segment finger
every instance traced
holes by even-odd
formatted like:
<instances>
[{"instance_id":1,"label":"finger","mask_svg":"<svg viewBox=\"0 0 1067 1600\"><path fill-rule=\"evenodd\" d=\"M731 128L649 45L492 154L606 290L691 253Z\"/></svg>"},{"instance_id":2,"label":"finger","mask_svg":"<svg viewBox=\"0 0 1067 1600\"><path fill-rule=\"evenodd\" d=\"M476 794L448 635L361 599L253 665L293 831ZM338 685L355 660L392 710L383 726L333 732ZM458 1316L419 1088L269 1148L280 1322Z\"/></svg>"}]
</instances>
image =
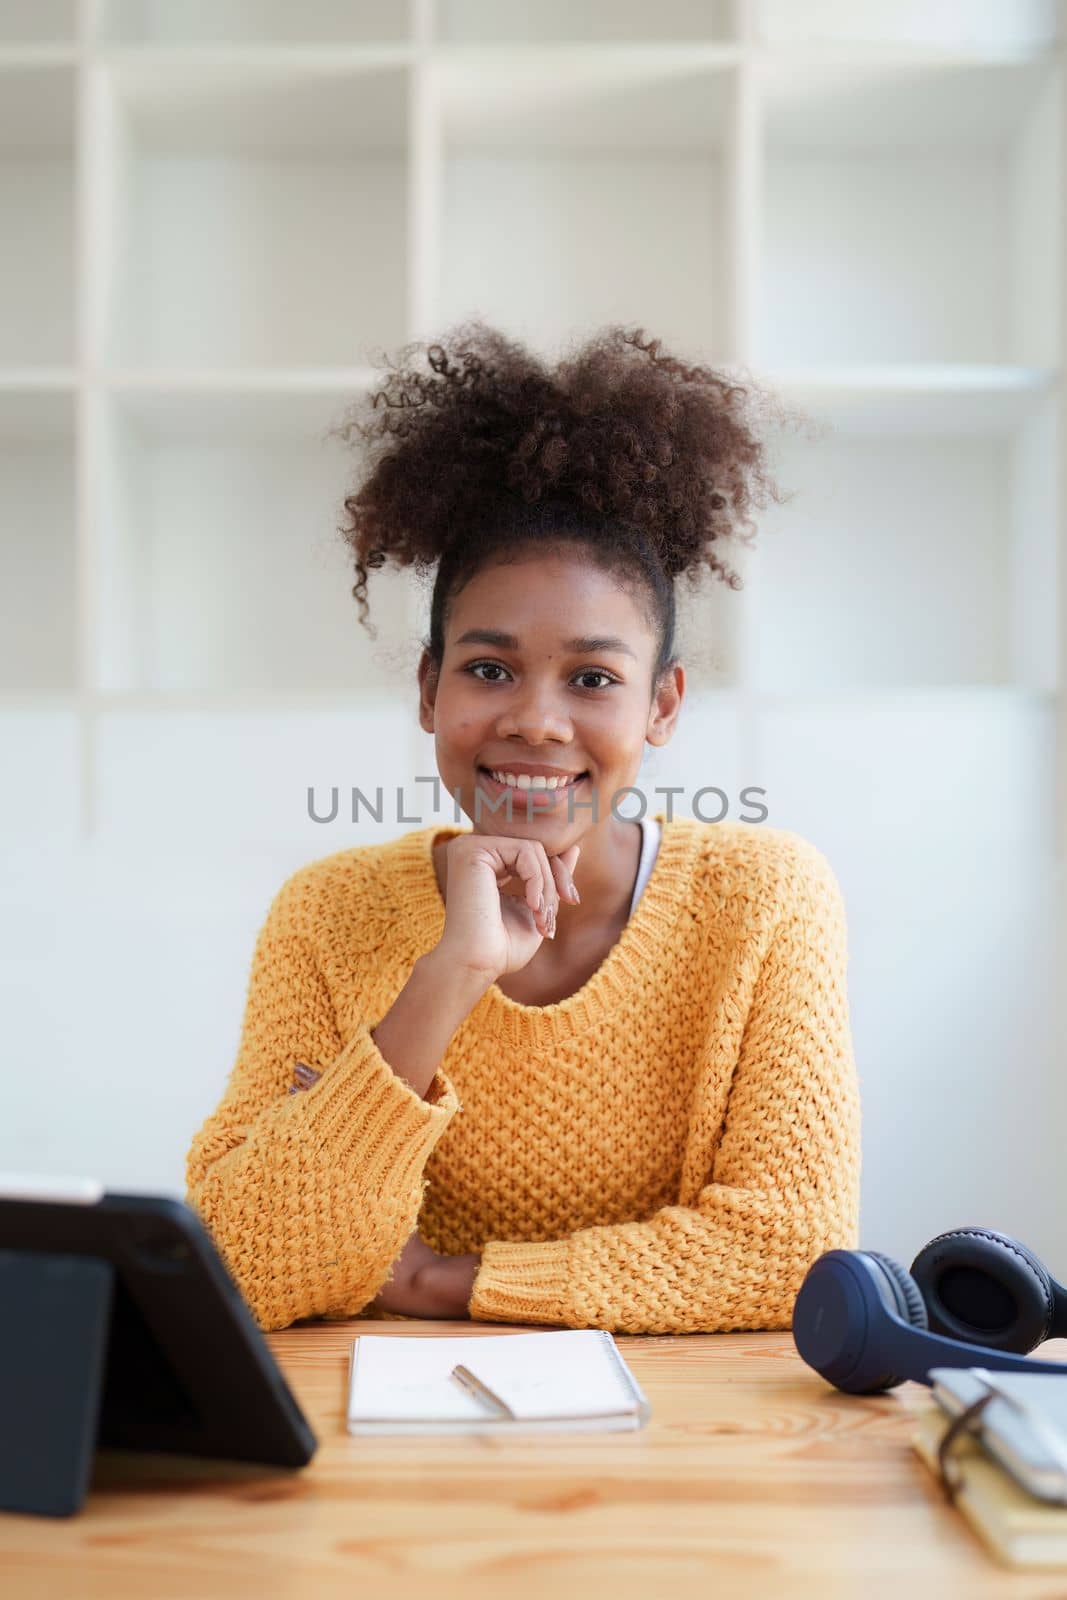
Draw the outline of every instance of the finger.
<instances>
[{"instance_id":1,"label":"finger","mask_svg":"<svg viewBox=\"0 0 1067 1600\"><path fill-rule=\"evenodd\" d=\"M560 894L572 903L579 903L580 898L569 868L562 854L550 858L550 863Z\"/></svg>"},{"instance_id":2,"label":"finger","mask_svg":"<svg viewBox=\"0 0 1067 1600\"><path fill-rule=\"evenodd\" d=\"M548 900L546 893L546 883L547 861L543 861L544 849L532 841L521 841L515 862L525 881L526 891L525 898L535 918L538 929L543 933L546 927Z\"/></svg>"},{"instance_id":3,"label":"finger","mask_svg":"<svg viewBox=\"0 0 1067 1600\"><path fill-rule=\"evenodd\" d=\"M541 863L545 886L544 890L546 914L546 931L548 937L555 937L556 921L560 899L560 888L551 862L545 847L538 841L534 841L534 847Z\"/></svg>"},{"instance_id":4,"label":"finger","mask_svg":"<svg viewBox=\"0 0 1067 1600\"><path fill-rule=\"evenodd\" d=\"M576 903L580 903L580 898L574 878L574 872L582 847L576 843L560 853L555 859L562 864L569 879L569 886L563 881L568 890L568 896Z\"/></svg>"},{"instance_id":5,"label":"finger","mask_svg":"<svg viewBox=\"0 0 1067 1600\"><path fill-rule=\"evenodd\" d=\"M521 858L524 863L524 874L528 872L527 883L527 902L530 907L538 933L544 938L553 936L551 923L549 873L544 849L536 841L524 840L521 849Z\"/></svg>"}]
</instances>

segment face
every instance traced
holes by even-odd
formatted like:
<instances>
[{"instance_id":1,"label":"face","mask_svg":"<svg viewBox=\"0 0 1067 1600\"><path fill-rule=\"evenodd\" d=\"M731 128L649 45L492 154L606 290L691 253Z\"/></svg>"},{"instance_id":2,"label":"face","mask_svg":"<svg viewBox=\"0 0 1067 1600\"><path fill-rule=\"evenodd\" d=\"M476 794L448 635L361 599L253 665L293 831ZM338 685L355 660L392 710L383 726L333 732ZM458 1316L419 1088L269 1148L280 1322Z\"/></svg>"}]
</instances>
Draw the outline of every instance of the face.
<instances>
[{"instance_id":1,"label":"face","mask_svg":"<svg viewBox=\"0 0 1067 1600\"><path fill-rule=\"evenodd\" d=\"M539 838L553 854L597 832L619 828L611 813L612 795L636 782L645 743L664 745L672 733L684 690L684 668L676 666L650 702L652 669L657 640L632 594L617 578L566 550L556 555L541 551L519 561L491 566L477 573L453 599L440 673L434 673L425 652L419 670L421 727L434 734L438 770L449 794L455 794L478 834ZM500 780L505 773L562 777L566 788L513 788ZM623 819L640 810L637 796L621 795L615 803ZM579 641L592 638L609 641L596 647ZM646 814L655 809L646 796Z\"/></svg>"}]
</instances>

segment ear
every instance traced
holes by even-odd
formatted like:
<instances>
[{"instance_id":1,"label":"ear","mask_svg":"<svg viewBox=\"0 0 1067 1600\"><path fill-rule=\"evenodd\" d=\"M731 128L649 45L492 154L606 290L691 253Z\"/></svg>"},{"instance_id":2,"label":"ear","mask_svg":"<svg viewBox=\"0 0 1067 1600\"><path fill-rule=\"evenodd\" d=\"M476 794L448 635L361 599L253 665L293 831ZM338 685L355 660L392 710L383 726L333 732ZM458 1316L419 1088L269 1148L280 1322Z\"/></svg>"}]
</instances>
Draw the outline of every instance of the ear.
<instances>
[{"instance_id":1,"label":"ear","mask_svg":"<svg viewBox=\"0 0 1067 1600\"><path fill-rule=\"evenodd\" d=\"M419 702L419 720L422 730L428 733L434 733L434 708L439 677L438 670L432 662L429 652L424 648L421 655L418 668Z\"/></svg>"},{"instance_id":2,"label":"ear","mask_svg":"<svg viewBox=\"0 0 1067 1600\"><path fill-rule=\"evenodd\" d=\"M681 663L677 663L664 674L657 687L650 710L646 733L646 741L656 747L669 743L679 715L685 692L685 668Z\"/></svg>"}]
</instances>

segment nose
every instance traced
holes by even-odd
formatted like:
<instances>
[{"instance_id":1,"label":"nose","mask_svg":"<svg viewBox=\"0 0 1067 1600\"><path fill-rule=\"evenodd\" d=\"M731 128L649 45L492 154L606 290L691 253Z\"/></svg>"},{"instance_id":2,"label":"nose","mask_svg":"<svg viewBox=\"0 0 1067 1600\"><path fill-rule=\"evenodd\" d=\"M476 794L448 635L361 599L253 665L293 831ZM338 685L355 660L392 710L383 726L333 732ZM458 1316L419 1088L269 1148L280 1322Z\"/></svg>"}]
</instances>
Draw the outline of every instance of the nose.
<instances>
[{"instance_id":1,"label":"nose","mask_svg":"<svg viewBox=\"0 0 1067 1600\"><path fill-rule=\"evenodd\" d=\"M569 743L573 737L569 715L559 709L555 703L551 689L531 681L508 697L508 704L501 711L497 724L497 733L501 738L521 736L526 743L536 748L546 741Z\"/></svg>"}]
</instances>

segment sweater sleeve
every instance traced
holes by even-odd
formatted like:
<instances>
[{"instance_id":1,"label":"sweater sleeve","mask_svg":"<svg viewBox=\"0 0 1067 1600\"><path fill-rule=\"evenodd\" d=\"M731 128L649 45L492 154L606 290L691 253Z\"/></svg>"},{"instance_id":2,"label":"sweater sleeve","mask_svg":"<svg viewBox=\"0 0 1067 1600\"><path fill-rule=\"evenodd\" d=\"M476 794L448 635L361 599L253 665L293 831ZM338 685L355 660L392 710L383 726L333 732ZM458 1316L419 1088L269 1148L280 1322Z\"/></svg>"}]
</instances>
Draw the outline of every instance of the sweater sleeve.
<instances>
[{"instance_id":1,"label":"sweater sleeve","mask_svg":"<svg viewBox=\"0 0 1067 1600\"><path fill-rule=\"evenodd\" d=\"M858 1244L860 1184L860 1103L846 998L846 927L840 892L827 862L814 847L805 845L760 964L707 1180L686 1204L667 1204L646 1219L588 1227L559 1240L533 1243L492 1240L485 1243L469 1306L471 1319L598 1328L648 1334L789 1328L796 1294L811 1263L824 1251ZM707 1100L697 1092L690 1117L690 1139L707 1111Z\"/></svg>"},{"instance_id":2,"label":"sweater sleeve","mask_svg":"<svg viewBox=\"0 0 1067 1600\"><path fill-rule=\"evenodd\" d=\"M220 1102L193 1138L186 1162L187 1199L199 1214L262 1330L278 1330L303 1317L355 1315L378 1291L417 1222L423 1196L425 1162L459 1105L451 1080L439 1069L424 1100L392 1070L371 1037L376 1021L361 1019L346 1044L342 1042L328 988L309 942L278 914L280 896L258 937L253 958L237 1058ZM312 1087L291 1095L298 1062L321 1074Z\"/></svg>"}]
</instances>

